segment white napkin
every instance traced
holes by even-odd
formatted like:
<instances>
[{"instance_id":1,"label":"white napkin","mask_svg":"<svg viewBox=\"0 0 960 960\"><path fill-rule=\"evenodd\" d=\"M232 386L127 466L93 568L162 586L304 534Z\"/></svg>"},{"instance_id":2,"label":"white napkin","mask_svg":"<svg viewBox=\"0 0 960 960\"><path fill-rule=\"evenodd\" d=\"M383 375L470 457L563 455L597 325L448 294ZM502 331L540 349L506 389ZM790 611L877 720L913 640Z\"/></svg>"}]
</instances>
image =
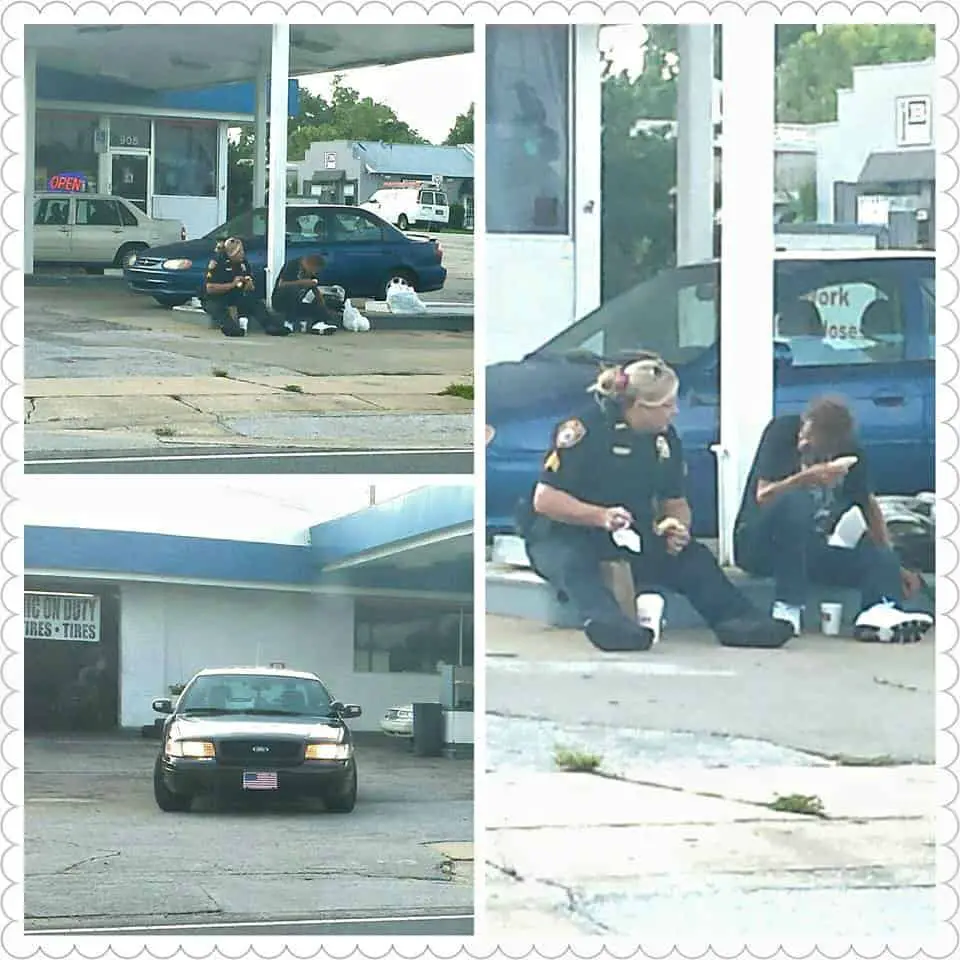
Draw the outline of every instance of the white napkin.
<instances>
[{"instance_id":1,"label":"white napkin","mask_svg":"<svg viewBox=\"0 0 960 960\"><path fill-rule=\"evenodd\" d=\"M616 545L637 553L642 552L642 542L639 534L633 528L627 527L616 530L611 533L611 538Z\"/></svg>"}]
</instances>

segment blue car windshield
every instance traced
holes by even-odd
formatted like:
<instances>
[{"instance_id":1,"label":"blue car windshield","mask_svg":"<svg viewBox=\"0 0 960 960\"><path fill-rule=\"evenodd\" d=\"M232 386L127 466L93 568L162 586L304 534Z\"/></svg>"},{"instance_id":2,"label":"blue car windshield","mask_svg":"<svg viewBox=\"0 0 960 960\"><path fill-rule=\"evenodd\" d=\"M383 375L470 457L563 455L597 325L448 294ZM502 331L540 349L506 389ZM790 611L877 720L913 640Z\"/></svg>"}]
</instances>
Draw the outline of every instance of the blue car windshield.
<instances>
[{"instance_id":1,"label":"blue car windshield","mask_svg":"<svg viewBox=\"0 0 960 960\"><path fill-rule=\"evenodd\" d=\"M225 673L221 674L204 674L196 677L183 692L177 706L178 713L248 713L281 715L328 716L332 714L330 695L319 681L307 678L269 675Z\"/></svg>"},{"instance_id":2,"label":"blue car windshield","mask_svg":"<svg viewBox=\"0 0 960 960\"><path fill-rule=\"evenodd\" d=\"M562 357L569 360L584 359L594 363L597 359L615 361L642 350L655 350L669 363L677 365L689 362L713 346L717 341L719 296L715 265L706 264L665 271L623 293L584 317L533 352L534 357Z\"/></svg>"}]
</instances>

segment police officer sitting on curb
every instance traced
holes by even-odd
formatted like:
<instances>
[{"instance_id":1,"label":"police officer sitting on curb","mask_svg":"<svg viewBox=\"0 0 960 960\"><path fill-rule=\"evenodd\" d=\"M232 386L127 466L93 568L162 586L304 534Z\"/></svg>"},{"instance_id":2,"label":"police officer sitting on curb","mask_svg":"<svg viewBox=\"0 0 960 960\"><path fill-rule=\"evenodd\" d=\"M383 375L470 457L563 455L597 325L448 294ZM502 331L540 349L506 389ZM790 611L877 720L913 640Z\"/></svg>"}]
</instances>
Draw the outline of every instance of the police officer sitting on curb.
<instances>
[{"instance_id":1,"label":"police officer sitting on curb","mask_svg":"<svg viewBox=\"0 0 960 960\"><path fill-rule=\"evenodd\" d=\"M216 246L214 256L209 262L205 276L203 306L215 325L228 337L245 337L249 317L255 318L265 332L272 335L286 335L291 332L291 328L285 327L280 319L271 317L264 303L253 294L255 286L250 265L246 259L242 242L237 238L227 238Z\"/></svg>"},{"instance_id":2,"label":"police officer sitting on curb","mask_svg":"<svg viewBox=\"0 0 960 960\"><path fill-rule=\"evenodd\" d=\"M274 311L283 318L292 330L297 330L304 322L308 331L315 334L330 334L337 329L336 319L324 302L323 296L317 289L320 283L319 276L326 263L320 255L308 255L285 264L277 280L272 296L271 304Z\"/></svg>"},{"instance_id":3,"label":"police officer sitting on curb","mask_svg":"<svg viewBox=\"0 0 960 960\"><path fill-rule=\"evenodd\" d=\"M582 620L586 636L600 650L648 650L653 642L653 632L625 614L601 576L602 561L629 560L635 584L665 587L685 595L725 646L777 648L794 635L788 624L762 616L726 578L709 549L690 537L691 515L684 489L686 471L680 439L670 423L675 415L678 377L657 354L642 353L636 361L602 372L591 389L597 401L580 416L560 423L521 525L532 567L570 600ZM610 535L630 527L640 538L640 553L618 546Z\"/></svg>"},{"instance_id":4,"label":"police officer sitting on curb","mask_svg":"<svg viewBox=\"0 0 960 960\"><path fill-rule=\"evenodd\" d=\"M857 442L854 418L843 398L821 397L813 399L802 415L785 415L773 418L764 430L748 479L735 526L734 546L738 564L750 573L775 577L774 617L788 621L796 634L802 631L802 615L810 584L859 588L863 605L855 623L858 640L917 640L933 623L926 613L903 611L904 603L921 589L920 575L903 568L892 547L887 525L871 484L865 454ZM857 535L856 542L831 545L828 541L843 516L852 510L860 512L853 519Z\"/></svg>"}]
</instances>

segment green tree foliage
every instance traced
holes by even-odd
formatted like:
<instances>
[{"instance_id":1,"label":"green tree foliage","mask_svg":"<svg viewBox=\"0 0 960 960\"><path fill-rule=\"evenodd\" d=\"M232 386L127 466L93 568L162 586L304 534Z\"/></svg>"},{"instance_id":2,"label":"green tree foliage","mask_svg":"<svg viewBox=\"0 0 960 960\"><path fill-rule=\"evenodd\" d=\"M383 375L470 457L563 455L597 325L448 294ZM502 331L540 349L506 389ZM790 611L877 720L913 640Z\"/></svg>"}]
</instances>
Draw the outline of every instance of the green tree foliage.
<instances>
[{"instance_id":1,"label":"green tree foliage","mask_svg":"<svg viewBox=\"0 0 960 960\"><path fill-rule=\"evenodd\" d=\"M825 25L821 32L805 34L786 51L777 70L777 113L779 121L812 123L835 120L837 115L837 90L851 87L854 66L887 63L916 61L933 57L935 52L935 27L924 25L874 24Z\"/></svg>"},{"instance_id":2,"label":"green tree foliage","mask_svg":"<svg viewBox=\"0 0 960 960\"><path fill-rule=\"evenodd\" d=\"M472 102L467 112L457 116L451 129L443 144L449 146L474 143L474 105Z\"/></svg>"}]
</instances>

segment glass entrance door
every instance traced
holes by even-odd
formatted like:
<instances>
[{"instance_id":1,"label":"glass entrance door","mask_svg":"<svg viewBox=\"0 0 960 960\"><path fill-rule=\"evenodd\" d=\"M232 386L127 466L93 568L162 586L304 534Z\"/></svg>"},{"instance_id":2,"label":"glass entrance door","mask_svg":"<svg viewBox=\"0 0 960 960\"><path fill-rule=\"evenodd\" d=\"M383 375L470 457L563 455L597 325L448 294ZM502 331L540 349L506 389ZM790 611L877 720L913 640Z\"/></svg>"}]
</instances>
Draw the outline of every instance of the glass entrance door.
<instances>
[{"instance_id":1,"label":"glass entrance door","mask_svg":"<svg viewBox=\"0 0 960 960\"><path fill-rule=\"evenodd\" d=\"M148 185L148 169L149 157L145 155L121 154L113 153L112 158L112 194L129 200L145 213L147 213Z\"/></svg>"}]
</instances>

